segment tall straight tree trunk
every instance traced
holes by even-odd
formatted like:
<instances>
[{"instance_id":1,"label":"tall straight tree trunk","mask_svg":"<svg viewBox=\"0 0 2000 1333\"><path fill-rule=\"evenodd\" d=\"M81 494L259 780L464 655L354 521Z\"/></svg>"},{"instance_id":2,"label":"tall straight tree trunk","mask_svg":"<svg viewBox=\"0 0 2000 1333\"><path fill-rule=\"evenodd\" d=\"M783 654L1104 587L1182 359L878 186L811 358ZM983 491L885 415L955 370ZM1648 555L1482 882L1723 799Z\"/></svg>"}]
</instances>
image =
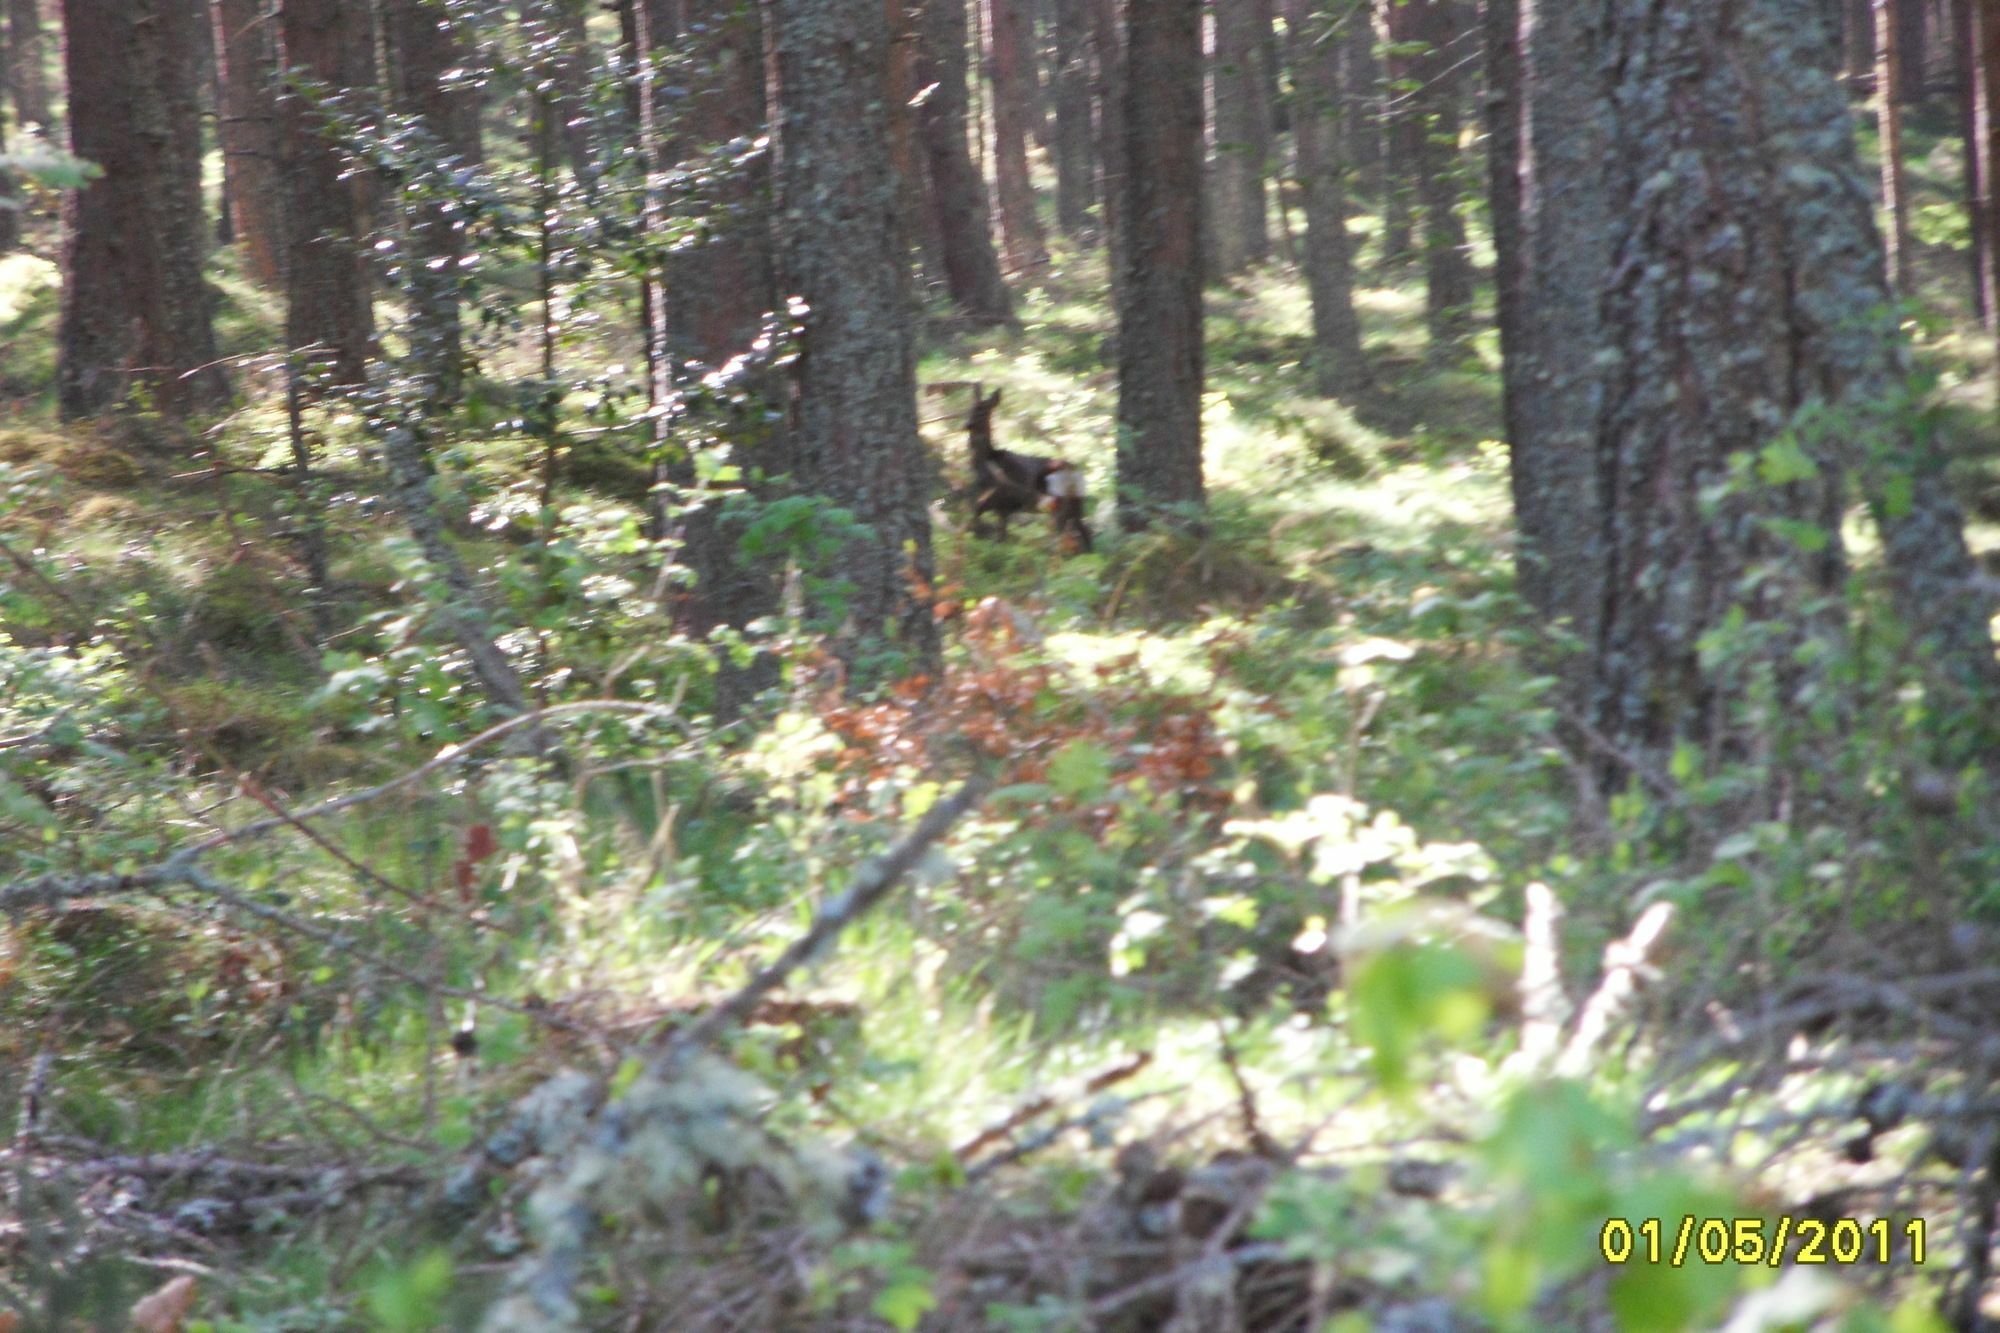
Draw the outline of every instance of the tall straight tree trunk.
<instances>
[{"instance_id":1,"label":"tall straight tree trunk","mask_svg":"<svg viewBox=\"0 0 2000 1333\"><path fill-rule=\"evenodd\" d=\"M1892 38L1894 48L1891 58L1898 64L1894 83L1898 98L1905 103L1921 102L1930 92L1928 63L1930 0L1877 0L1878 5L1886 3L1890 8L1889 18L1896 30ZM1882 41L1878 28L1876 42L1878 50Z\"/></svg>"},{"instance_id":2,"label":"tall straight tree trunk","mask_svg":"<svg viewBox=\"0 0 2000 1333\"><path fill-rule=\"evenodd\" d=\"M1904 68L1898 53L1900 18L1893 0L1874 0L1875 47L1875 102L1880 145L1880 175L1882 199L1889 223L1885 236L1886 271L1891 292L1904 295L1910 289L1906 270L1910 251L1909 211L1905 178L1901 109Z\"/></svg>"},{"instance_id":3,"label":"tall straight tree trunk","mask_svg":"<svg viewBox=\"0 0 2000 1333\"><path fill-rule=\"evenodd\" d=\"M967 23L964 0L925 0L921 13L922 25L917 82L932 88L919 117L929 185L928 200L942 248L943 269L949 295L962 316L978 328L1011 322L1013 312L990 229L990 216L983 178L968 143Z\"/></svg>"},{"instance_id":4,"label":"tall straight tree trunk","mask_svg":"<svg viewBox=\"0 0 2000 1333\"><path fill-rule=\"evenodd\" d=\"M1125 72L1124 276L1119 296L1119 386L1117 480L1120 523L1130 531L1148 526L1165 506L1199 506L1204 503L1201 420L1203 361L1201 230L1203 183L1203 81L1200 0L1145 0L1131 4L1126 13Z\"/></svg>"},{"instance_id":5,"label":"tall straight tree trunk","mask_svg":"<svg viewBox=\"0 0 2000 1333\"><path fill-rule=\"evenodd\" d=\"M1517 529L1517 576L1524 600L1552 626L1565 626L1580 644L1593 644L1602 605L1598 532L1586 518L1597 506L1593 451L1597 425L1595 404L1604 367L1592 354L1602 345L1598 297L1609 267L1610 207L1602 168L1608 143L1605 103L1580 71L1597 69L1603 48L1600 21L1588 7L1551 0L1521 0L1512 38L1519 60L1513 113L1491 142L1497 153L1513 140L1519 157L1495 161L1494 172L1519 183L1518 224L1510 241L1505 223L1506 193L1497 216L1501 293L1516 293L1501 309L1512 489ZM1580 655L1557 661L1577 700L1586 693L1582 673L1589 665Z\"/></svg>"},{"instance_id":6,"label":"tall straight tree trunk","mask_svg":"<svg viewBox=\"0 0 2000 1333\"><path fill-rule=\"evenodd\" d=\"M8 74L18 122L46 134L52 126L49 90L44 66L45 50L43 45L40 0L6 0Z\"/></svg>"},{"instance_id":7,"label":"tall straight tree trunk","mask_svg":"<svg viewBox=\"0 0 2000 1333\"><path fill-rule=\"evenodd\" d=\"M1090 212L1095 196L1090 57L1090 0L1054 0L1053 17L1055 47L1054 86L1055 117L1053 153L1057 178L1057 216L1062 231L1073 238L1084 235L1090 228Z\"/></svg>"},{"instance_id":8,"label":"tall straight tree trunk","mask_svg":"<svg viewBox=\"0 0 2000 1333\"><path fill-rule=\"evenodd\" d=\"M405 289L410 306L413 350L432 382L433 400L444 404L457 399L462 376L463 356L459 310L464 243L458 224L463 211L432 182L424 182L405 208L407 245ZM432 142L431 156L448 170L465 167L476 146L467 142L465 95L451 87L447 77L465 61L466 47L445 7L430 0L389 0L385 15L390 47L395 55L395 93L398 110L417 121Z\"/></svg>"},{"instance_id":9,"label":"tall straight tree trunk","mask_svg":"<svg viewBox=\"0 0 2000 1333\"><path fill-rule=\"evenodd\" d=\"M1417 24L1416 10L1404 8L1403 0L1374 0L1374 24L1385 53L1380 62L1382 75L1381 112L1383 153L1380 192L1382 216L1381 259L1397 261L1410 257L1416 249L1415 228L1418 168L1425 134L1412 89L1418 86L1413 41L1409 34Z\"/></svg>"},{"instance_id":10,"label":"tall straight tree trunk","mask_svg":"<svg viewBox=\"0 0 2000 1333\"><path fill-rule=\"evenodd\" d=\"M793 441L797 477L807 489L850 511L867 530L847 543L838 570L849 585L846 627L835 644L856 687L879 673L879 652L887 647L918 671L934 667L939 645L931 608L930 467L916 430L914 349L908 305L908 253L893 167L881 129L889 37L881 0L776 0L771 10L779 92L782 287L805 303Z\"/></svg>"},{"instance_id":11,"label":"tall straight tree trunk","mask_svg":"<svg viewBox=\"0 0 2000 1333\"><path fill-rule=\"evenodd\" d=\"M1875 38L1873 12L1874 0L1835 0L1841 6L1842 68L1844 77L1852 83L1873 77Z\"/></svg>"},{"instance_id":12,"label":"tall straight tree trunk","mask_svg":"<svg viewBox=\"0 0 2000 1333\"><path fill-rule=\"evenodd\" d=\"M217 356L211 321L211 296L201 272L209 234L201 204L197 135L189 137L196 30L205 17L195 0L68 0L65 10L71 151L103 168L102 178L72 193L67 204L57 399L65 420L85 416L118 403L134 380L145 383L155 406L174 415L221 403L230 390Z\"/></svg>"},{"instance_id":13,"label":"tall straight tree trunk","mask_svg":"<svg viewBox=\"0 0 2000 1333\"><path fill-rule=\"evenodd\" d=\"M1487 0L1482 15L1485 125L1488 150L1488 184L1492 237L1495 254L1494 278L1496 319L1503 359L1502 404L1505 438L1512 441L1524 433L1520 417L1520 394L1511 371L1523 348L1525 262L1522 237L1523 222L1524 134L1522 22L1522 0Z\"/></svg>"},{"instance_id":14,"label":"tall straight tree trunk","mask_svg":"<svg viewBox=\"0 0 2000 1333\"><path fill-rule=\"evenodd\" d=\"M885 94L892 157L907 221L906 233L913 237L926 279L944 282L944 243L935 210L928 203L926 174L916 135L916 113L910 104L924 86L916 82L921 36L920 0L884 0L885 16L891 35L888 82Z\"/></svg>"},{"instance_id":15,"label":"tall straight tree trunk","mask_svg":"<svg viewBox=\"0 0 2000 1333\"><path fill-rule=\"evenodd\" d=\"M1214 6L1215 40L1213 81L1215 144L1214 193L1210 213L1214 226L1211 248L1218 278L1231 276L1269 257L1270 245L1265 187L1272 130L1272 109L1266 99L1267 82L1263 68L1265 53L1255 0L1217 0Z\"/></svg>"},{"instance_id":16,"label":"tall straight tree trunk","mask_svg":"<svg viewBox=\"0 0 2000 1333\"><path fill-rule=\"evenodd\" d=\"M1381 100L1381 73L1375 50L1376 37L1371 3L1362 5L1358 16L1341 27L1341 84L1343 96L1343 118L1344 156L1354 169L1361 191L1374 200L1382 196L1384 121Z\"/></svg>"},{"instance_id":17,"label":"tall straight tree trunk","mask_svg":"<svg viewBox=\"0 0 2000 1333\"><path fill-rule=\"evenodd\" d=\"M668 76L662 65L674 48L685 22L682 0L621 0L621 29L633 68L628 107L637 128L638 160L643 179L638 228L641 239L661 236L670 224L665 181L673 152L662 80ZM640 327L645 356L648 446L653 462L653 480L657 488L649 517L649 534L657 540L668 537L669 517L663 496L672 479L670 467L670 411L676 395L667 292L660 277L649 264L639 273Z\"/></svg>"},{"instance_id":18,"label":"tall straight tree trunk","mask_svg":"<svg viewBox=\"0 0 2000 1333\"><path fill-rule=\"evenodd\" d=\"M1976 221L1975 246L1981 257L1981 300L1988 332L2000 339L2000 0L1968 0L1971 7L1972 108L1974 136L1970 152L1978 179L1972 209Z\"/></svg>"},{"instance_id":19,"label":"tall straight tree trunk","mask_svg":"<svg viewBox=\"0 0 2000 1333\"><path fill-rule=\"evenodd\" d=\"M1329 23L1312 0L1287 0L1286 13L1295 95L1290 115L1295 137L1296 165L1306 216L1306 273L1313 317L1313 368L1319 393L1346 398L1366 388L1368 377L1353 300L1353 277L1345 192L1347 165L1342 156L1340 68L1343 26L1367 20L1361 0L1344 0Z\"/></svg>"},{"instance_id":20,"label":"tall straight tree trunk","mask_svg":"<svg viewBox=\"0 0 2000 1333\"><path fill-rule=\"evenodd\" d=\"M668 300L668 344L676 359L716 368L751 352L768 314L780 308L770 201L771 163L768 151L746 155L708 183L698 206L711 225L668 256L664 285ZM681 139L697 146L757 141L767 130L764 27L757 8L734 0L688 0L681 54L692 63L691 93L679 110ZM699 493L701 472L689 458L673 480L691 489L693 501L682 516L683 557L696 579L674 606L676 625L698 642L724 626L741 630L778 607L778 572L754 563L740 551L742 525L719 512L720 495ZM787 471L784 434L773 422L783 408L779 387L766 375L745 386L745 405L714 431L731 446L731 458L754 494L766 489L759 478ZM740 669L726 658L718 676L718 712L733 716L762 688L776 680L775 663L767 657Z\"/></svg>"},{"instance_id":21,"label":"tall straight tree trunk","mask_svg":"<svg viewBox=\"0 0 2000 1333\"><path fill-rule=\"evenodd\" d=\"M373 333L371 299L355 194L344 174L343 156L315 107L315 97L336 96L353 86L366 33L343 0L283 0L282 31L285 63L316 88L295 87L283 98L281 129L285 154L287 323L287 345L295 353L309 349L334 383L353 386L363 381Z\"/></svg>"},{"instance_id":22,"label":"tall straight tree trunk","mask_svg":"<svg viewBox=\"0 0 2000 1333\"><path fill-rule=\"evenodd\" d=\"M1396 96L1408 102L1396 119L1400 140L1413 165L1426 271L1426 319L1434 346L1455 343L1468 329L1474 277L1468 255L1464 225L1457 212L1460 195L1458 157L1460 79L1454 68L1459 59L1454 45L1460 30L1454 0L1396 0L1391 11L1391 38L1408 50L1407 75L1415 87Z\"/></svg>"},{"instance_id":23,"label":"tall straight tree trunk","mask_svg":"<svg viewBox=\"0 0 2000 1333\"><path fill-rule=\"evenodd\" d=\"M1975 317L1984 325L1988 317L1986 264L1988 225L1983 210L1980 186L1982 171L1977 151L1978 139L1975 8L1979 0L1951 0L1954 41L1954 63L1960 118L1960 132L1964 148L1962 156L1962 186L1973 242L1968 252L1972 282L1972 303Z\"/></svg>"},{"instance_id":24,"label":"tall straight tree trunk","mask_svg":"<svg viewBox=\"0 0 2000 1333\"><path fill-rule=\"evenodd\" d=\"M1028 0L986 0L989 15L994 116L995 173L1003 243L1008 267L1017 273L1040 268L1047 263L1046 245L1039 222L1028 163L1027 144L1033 112L1032 46Z\"/></svg>"},{"instance_id":25,"label":"tall straight tree trunk","mask_svg":"<svg viewBox=\"0 0 2000 1333\"><path fill-rule=\"evenodd\" d=\"M1601 344L1617 354L1597 417L1596 448L1605 577L1593 699L1598 728L1627 751L1660 765L1682 741L1734 755L1753 678L1704 656L1703 641L1739 613L1767 624L1779 645L1815 632L1804 609L1835 594L1844 575L1839 533L1848 478L1857 478L1882 530L1890 582L1947 685L1989 692L1995 673L1986 617L1939 456L1911 432L1902 403L1908 367L1888 298L1872 198L1853 148L1849 111L1831 72L1826 26L1811 0L1683 0L1663 22L1660 0L1616 0L1607 9L1605 68L1627 72L1602 94L1614 108L1607 154L1612 245ZM1785 431L1812 463L1754 487L1724 487L1734 457L1755 457ZM1810 669L1781 647L1771 656L1781 708L1810 682ZM1814 541L1795 539L1778 520L1808 524ZM1812 423L1828 410L1845 424L1831 431Z\"/></svg>"},{"instance_id":26,"label":"tall straight tree trunk","mask_svg":"<svg viewBox=\"0 0 2000 1333\"><path fill-rule=\"evenodd\" d=\"M17 207L11 206L18 202L15 183L11 173L0 166L0 256L9 253L20 244L20 213ZM0 95L0 146L7 142L8 99Z\"/></svg>"},{"instance_id":27,"label":"tall straight tree trunk","mask_svg":"<svg viewBox=\"0 0 2000 1333\"><path fill-rule=\"evenodd\" d=\"M1126 139L1124 49L1122 0L1090 0L1093 30L1092 43L1095 72L1093 95L1097 114L1099 159L1099 193L1109 280L1114 308L1120 308L1124 278L1124 248L1126 229L1124 212Z\"/></svg>"},{"instance_id":28,"label":"tall straight tree trunk","mask_svg":"<svg viewBox=\"0 0 2000 1333\"><path fill-rule=\"evenodd\" d=\"M1029 122L1030 135L1034 143L1048 153L1054 152L1054 114L1053 7L1052 0L1026 0L1028 32L1028 55L1027 66L1032 92L1032 111Z\"/></svg>"}]
</instances>

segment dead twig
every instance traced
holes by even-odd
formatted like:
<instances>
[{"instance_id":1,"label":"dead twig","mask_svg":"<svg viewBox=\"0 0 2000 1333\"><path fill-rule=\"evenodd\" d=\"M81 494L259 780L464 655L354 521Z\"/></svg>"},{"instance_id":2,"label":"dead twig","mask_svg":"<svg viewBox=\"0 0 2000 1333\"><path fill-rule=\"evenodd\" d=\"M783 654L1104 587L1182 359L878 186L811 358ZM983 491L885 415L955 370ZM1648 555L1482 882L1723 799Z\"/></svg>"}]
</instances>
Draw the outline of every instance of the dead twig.
<instances>
[{"instance_id":1,"label":"dead twig","mask_svg":"<svg viewBox=\"0 0 2000 1333\"><path fill-rule=\"evenodd\" d=\"M962 1165L968 1164L972 1158L994 1144L1009 1138L1015 1131L1057 1107L1061 1102L1055 1094L1045 1094L1026 1101L999 1121L982 1130L953 1151L953 1157ZM1153 1052L1143 1052L1097 1075L1087 1082L1078 1097L1090 1096L1136 1075L1152 1063Z\"/></svg>"},{"instance_id":2,"label":"dead twig","mask_svg":"<svg viewBox=\"0 0 2000 1333\"><path fill-rule=\"evenodd\" d=\"M665 1052L672 1057L711 1045L725 1032L738 1025L797 970L818 955L833 939L882 900L915 866L928 849L983 797L990 780L982 772L971 777L951 796L931 807L909 834L886 855L861 869L854 883L823 906L806 932L746 985L694 1023L668 1034Z\"/></svg>"}]
</instances>

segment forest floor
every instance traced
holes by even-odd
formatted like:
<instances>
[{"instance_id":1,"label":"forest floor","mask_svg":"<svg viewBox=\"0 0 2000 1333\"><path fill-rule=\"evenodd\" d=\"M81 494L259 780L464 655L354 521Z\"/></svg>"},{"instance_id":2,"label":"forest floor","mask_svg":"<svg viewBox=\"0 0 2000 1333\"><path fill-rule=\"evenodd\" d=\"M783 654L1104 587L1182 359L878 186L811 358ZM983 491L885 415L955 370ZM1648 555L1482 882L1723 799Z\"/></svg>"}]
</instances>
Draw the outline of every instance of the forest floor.
<instances>
[{"instance_id":1,"label":"forest floor","mask_svg":"<svg viewBox=\"0 0 2000 1333\"><path fill-rule=\"evenodd\" d=\"M1097 554L1062 558L1042 523L1021 521L1006 545L971 537L948 495L934 509L949 666L930 698L847 705L818 687L810 650L752 729L674 717L706 677L645 608L619 467L572 470L556 543L533 539L532 444L469 415L450 460L464 478L458 541L523 627L508 640L550 700L628 699L656 709L642 720L578 716L568 780L496 755L213 859L224 889L109 896L15 923L0 937L0 1105L36 1104L7 1165L14 1218L0 1217L0 1297L53 1326L106 1327L141 1294L185 1274L217 1330L470 1328L531 1234L531 1165L471 1200L452 1197L456 1170L492 1147L520 1099L565 1068L629 1089L639 1042L726 994L799 932L838 882L938 799L971 745L1002 770L1002 787L731 1046L769 1141L868 1150L892 1169L885 1213L840 1237L759 1195L760 1151L716 1150L667 1210L628 1217L582 1284L594 1326L636 1328L1152 1328L1228 1243L1245 1327L1283 1329L1348 1310L1388 1327L1584 1326L1607 1300L1590 1217L1746 1207L1727 1165L1622 1164L1648 1085L1614 1071L1582 1099L1509 1083L1531 1014L1514 991L1531 883L1563 905L1555 959L1574 1003L1598 993L1600 959L1674 871L1639 859L1636 805L1586 828L1514 583L1495 336L1440 353L1426 339L1418 268L1377 264L1368 245L1358 300L1377 390L1351 405L1310 393L1305 291L1282 262L1211 291L1205 424L1211 515L1201 536L1101 533ZM54 266L13 255L0 270L0 528L16 563L0 584L0 734L54 737L0 766L0 871L131 873L214 831L392 778L477 734L468 683L442 663L419 606L422 574L368 480L371 459L353 421L319 421L345 625L323 654L301 596L281 397L248 365L249 406L198 434L141 420L66 430L51 420ZM1009 333L949 337L923 356L919 414L948 482L963 478L965 382L1004 388L999 443L1077 462L1108 495L1116 392L1097 262L1061 250ZM1954 144L1911 129L1924 283L1913 330L1979 514L1974 544L2000 551L2000 479L1980 452L1990 364L1962 307ZM1660 1268L1626 1272L1609 1302L1626 1328L1698 1326L1741 1278ZM276 311L225 272L224 345L242 355L274 344ZM1740 956L1699 933L1675 946L1684 994ZM1830 1154L1799 1164L1775 1203L1848 1182ZM607 367L632 352L603 321L564 354ZM1342 920L1368 923L1381 965L1334 947Z\"/></svg>"}]
</instances>

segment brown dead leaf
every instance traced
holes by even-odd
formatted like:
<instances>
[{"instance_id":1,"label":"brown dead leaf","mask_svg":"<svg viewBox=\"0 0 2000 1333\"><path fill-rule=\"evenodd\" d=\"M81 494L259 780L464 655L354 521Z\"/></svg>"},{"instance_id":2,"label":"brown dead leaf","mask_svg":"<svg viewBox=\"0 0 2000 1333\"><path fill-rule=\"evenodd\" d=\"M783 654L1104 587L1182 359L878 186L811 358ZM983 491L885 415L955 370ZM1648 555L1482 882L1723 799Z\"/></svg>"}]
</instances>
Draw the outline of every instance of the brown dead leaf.
<instances>
[{"instance_id":1,"label":"brown dead leaf","mask_svg":"<svg viewBox=\"0 0 2000 1333\"><path fill-rule=\"evenodd\" d=\"M182 1333L183 1325L195 1302L197 1293L195 1278L184 1275L173 1279L134 1305L129 1316L131 1333Z\"/></svg>"}]
</instances>

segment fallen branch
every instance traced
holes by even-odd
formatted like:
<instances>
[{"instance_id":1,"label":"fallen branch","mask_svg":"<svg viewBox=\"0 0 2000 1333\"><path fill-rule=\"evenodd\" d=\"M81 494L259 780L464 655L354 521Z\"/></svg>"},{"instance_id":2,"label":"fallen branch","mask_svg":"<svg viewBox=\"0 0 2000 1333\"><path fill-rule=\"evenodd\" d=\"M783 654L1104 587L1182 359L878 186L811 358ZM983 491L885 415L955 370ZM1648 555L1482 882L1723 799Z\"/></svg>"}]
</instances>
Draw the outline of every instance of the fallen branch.
<instances>
[{"instance_id":1,"label":"fallen branch","mask_svg":"<svg viewBox=\"0 0 2000 1333\"><path fill-rule=\"evenodd\" d=\"M1055 1094L1043 1094L1027 1101L1001 1120L987 1127L953 1151L953 1158L965 1167L975 1155L996 1143L1009 1138L1016 1131L1061 1104ZM1092 1095L1136 1075L1151 1064L1153 1052L1142 1052L1122 1063L1093 1077L1078 1094L1078 1098Z\"/></svg>"},{"instance_id":2,"label":"fallen branch","mask_svg":"<svg viewBox=\"0 0 2000 1333\"><path fill-rule=\"evenodd\" d=\"M795 971L813 959L833 939L882 900L950 827L982 798L990 782L984 774L974 774L949 798L932 806L907 837L883 857L863 867L852 885L822 906L809 929L778 958L732 996L690 1026L672 1031L665 1040L665 1052L669 1058L707 1046L748 1016Z\"/></svg>"}]
</instances>

